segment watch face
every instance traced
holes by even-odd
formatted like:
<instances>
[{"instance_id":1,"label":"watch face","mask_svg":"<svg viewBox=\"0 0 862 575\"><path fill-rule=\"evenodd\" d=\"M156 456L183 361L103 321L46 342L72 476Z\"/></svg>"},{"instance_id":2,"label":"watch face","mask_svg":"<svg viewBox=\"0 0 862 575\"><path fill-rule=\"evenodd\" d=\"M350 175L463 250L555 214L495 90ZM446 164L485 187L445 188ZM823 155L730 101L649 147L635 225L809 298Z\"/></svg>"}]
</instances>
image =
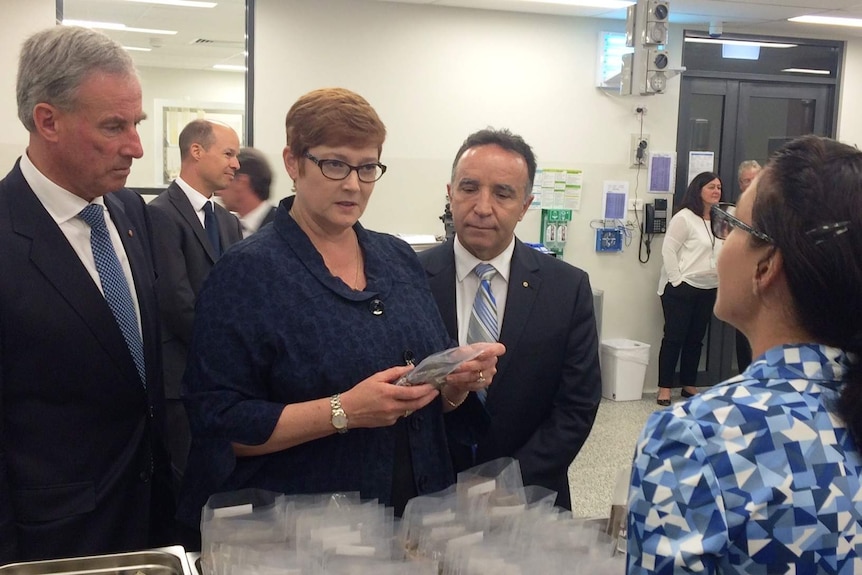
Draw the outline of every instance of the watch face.
<instances>
[{"instance_id":1,"label":"watch face","mask_svg":"<svg viewBox=\"0 0 862 575\"><path fill-rule=\"evenodd\" d=\"M347 424L347 418L343 411L339 413L336 413L332 415L331 421L333 426L337 429L342 429L346 428Z\"/></svg>"}]
</instances>

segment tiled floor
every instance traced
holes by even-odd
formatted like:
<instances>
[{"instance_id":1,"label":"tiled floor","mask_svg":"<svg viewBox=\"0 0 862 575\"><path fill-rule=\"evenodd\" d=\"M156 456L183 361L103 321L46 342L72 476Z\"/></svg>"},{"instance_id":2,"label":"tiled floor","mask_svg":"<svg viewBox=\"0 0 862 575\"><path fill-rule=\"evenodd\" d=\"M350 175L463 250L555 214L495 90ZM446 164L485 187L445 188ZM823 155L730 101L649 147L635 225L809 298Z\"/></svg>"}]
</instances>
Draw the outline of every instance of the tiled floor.
<instances>
[{"instance_id":1,"label":"tiled floor","mask_svg":"<svg viewBox=\"0 0 862 575\"><path fill-rule=\"evenodd\" d=\"M649 415L659 407L656 403L656 394L644 394L640 401L617 402L609 399L602 399L594 426L588 439L569 471L569 477L574 515L580 517L608 517L618 473L623 469L626 474L630 468L636 441Z\"/></svg>"}]
</instances>

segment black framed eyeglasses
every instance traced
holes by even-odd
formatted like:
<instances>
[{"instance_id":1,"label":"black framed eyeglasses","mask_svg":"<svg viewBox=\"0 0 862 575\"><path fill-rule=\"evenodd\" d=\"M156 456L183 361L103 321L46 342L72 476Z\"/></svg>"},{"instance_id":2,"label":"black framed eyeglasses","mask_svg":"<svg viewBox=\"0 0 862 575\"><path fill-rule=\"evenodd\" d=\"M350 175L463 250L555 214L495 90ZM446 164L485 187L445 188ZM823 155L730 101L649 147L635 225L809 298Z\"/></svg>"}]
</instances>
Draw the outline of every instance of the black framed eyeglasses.
<instances>
[{"instance_id":1,"label":"black framed eyeglasses","mask_svg":"<svg viewBox=\"0 0 862 575\"><path fill-rule=\"evenodd\" d=\"M736 206L731 203L720 203L711 207L711 227L713 235L717 238L722 240L726 239L732 229L735 227L747 232L757 238L768 243L774 243L774 241L766 234L753 228L735 217Z\"/></svg>"},{"instance_id":2,"label":"black framed eyeglasses","mask_svg":"<svg viewBox=\"0 0 862 575\"><path fill-rule=\"evenodd\" d=\"M305 151L304 156L313 162L320 168L321 172L326 178L338 181L346 179L352 171L356 171L359 181L366 183L372 183L380 179L387 169L386 166L378 162L354 166L340 160L332 159L320 159Z\"/></svg>"}]
</instances>

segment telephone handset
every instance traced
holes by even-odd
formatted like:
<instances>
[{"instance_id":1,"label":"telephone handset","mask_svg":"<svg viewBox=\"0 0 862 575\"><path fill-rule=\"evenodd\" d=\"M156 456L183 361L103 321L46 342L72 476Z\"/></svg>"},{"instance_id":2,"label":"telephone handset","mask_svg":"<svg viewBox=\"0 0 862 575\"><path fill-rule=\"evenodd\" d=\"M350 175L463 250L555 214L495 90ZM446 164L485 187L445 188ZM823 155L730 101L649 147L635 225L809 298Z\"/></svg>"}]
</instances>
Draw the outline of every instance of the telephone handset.
<instances>
[{"instance_id":1,"label":"telephone handset","mask_svg":"<svg viewBox=\"0 0 862 575\"><path fill-rule=\"evenodd\" d=\"M647 203L644 206L645 210L644 227L644 233L649 234L666 233L667 227L667 200L656 198L653 204Z\"/></svg>"}]
</instances>

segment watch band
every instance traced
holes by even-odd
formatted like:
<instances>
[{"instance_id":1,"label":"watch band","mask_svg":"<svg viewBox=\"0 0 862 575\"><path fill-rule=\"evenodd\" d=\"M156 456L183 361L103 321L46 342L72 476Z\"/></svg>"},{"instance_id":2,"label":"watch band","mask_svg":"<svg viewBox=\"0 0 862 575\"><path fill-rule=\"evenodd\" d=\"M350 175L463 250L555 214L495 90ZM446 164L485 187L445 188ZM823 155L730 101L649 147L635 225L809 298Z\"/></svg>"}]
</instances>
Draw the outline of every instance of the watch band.
<instances>
[{"instance_id":1,"label":"watch band","mask_svg":"<svg viewBox=\"0 0 862 575\"><path fill-rule=\"evenodd\" d=\"M346 433L348 430L348 418L341 404L340 398L340 394L336 394L330 397L331 417L331 423L338 433Z\"/></svg>"}]
</instances>

